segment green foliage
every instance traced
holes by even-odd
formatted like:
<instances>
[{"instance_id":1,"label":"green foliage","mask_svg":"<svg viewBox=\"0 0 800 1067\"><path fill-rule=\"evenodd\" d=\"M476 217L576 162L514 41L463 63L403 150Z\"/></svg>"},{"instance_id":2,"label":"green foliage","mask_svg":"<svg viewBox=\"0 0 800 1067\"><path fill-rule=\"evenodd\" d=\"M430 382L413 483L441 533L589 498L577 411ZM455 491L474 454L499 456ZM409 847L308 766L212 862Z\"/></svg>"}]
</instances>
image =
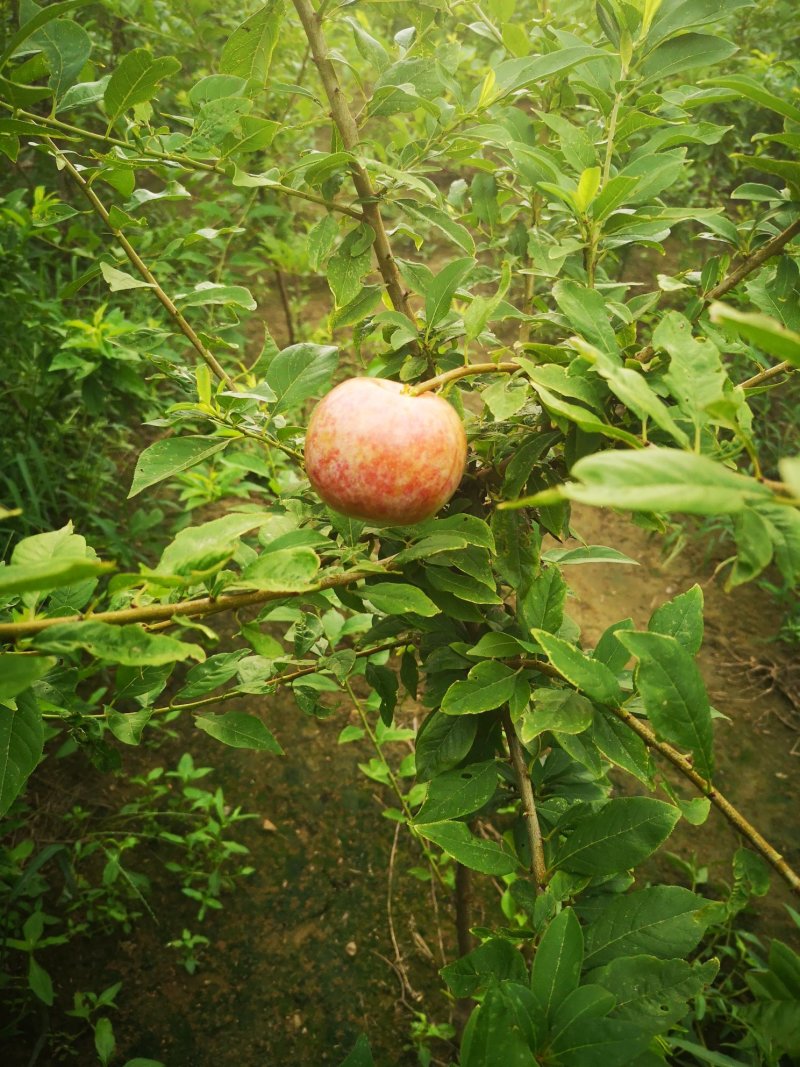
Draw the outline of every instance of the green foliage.
<instances>
[{"instance_id":1,"label":"green foliage","mask_svg":"<svg viewBox=\"0 0 800 1067\"><path fill-rule=\"evenodd\" d=\"M197 20L186 5L138 5L123 34L111 6L23 3L0 56L0 150L16 170L0 201L7 389L0 404L9 453L0 477L10 508L0 514L15 548L0 573L2 808L8 810L53 739L109 769L176 715L227 746L281 755L281 740L236 700L291 689L301 714L325 718L346 702L360 715L338 740L368 739L377 753L361 770L395 795L388 815L407 826L436 881L448 886L458 865L506 882L505 926L481 931L477 948L442 971L453 996L475 1001L460 1043L463 1067L742 1062L703 1054L708 1023L724 1027L726 1046L766 1065L797 1053L797 956L779 941L756 961L742 937L730 970L717 973L736 913L763 888L757 869L738 854L733 889L723 902L677 885L648 885L639 867L658 851L681 818L701 824L709 801L685 802L656 773L647 748L680 747L683 772L715 802L712 712L696 659L703 638L702 597L696 587L655 610L646 631L622 618L590 649L568 613L570 565L635 563L611 546L551 547L571 534L571 501L631 513L654 526L685 513L728 523L735 546L725 579L732 589L775 566L789 588L800 573L797 440L770 428L770 412L792 413L792 391L772 399L800 362L796 59L789 51L764 59L764 2L702 0L537 4L523 0L373 5L266 2ZM445 513L417 526L378 529L332 512L316 499L301 469L307 409L341 376L359 373L415 384L438 375L470 439L468 475ZM189 755L169 774L201 821L190 833L147 827L182 852L172 866L202 920L240 868L221 794L202 790ZM93 922L129 922L146 887L125 866L136 839L107 839L104 890L87 892ZM40 884L8 945L27 960L22 986L47 1005L55 992L37 955L47 942ZM92 1027L101 1064L115 1056L109 989L74 1006ZM397 768L386 747L414 736L393 721L407 696L428 714ZM126 529L112 511L122 485L145 503ZM204 939L187 928L173 943L191 974ZM147 421L133 472L111 457ZM224 649L213 652L215 616L231 611ZM170 810L161 768L142 782ZM611 770L631 778L636 795L614 795ZM10 860L9 893L25 874L25 852ZM364 1038L345 1062L373 1062ZM667 253L663 274L651 269L650 253ZM785 26L797 28L797 11L784 4ZM253 314L285 320L266 331ZM532 943L532 968L516 946ZM418 1019L420 1058L429 1034Z\"/></svg>"}]
</instances>

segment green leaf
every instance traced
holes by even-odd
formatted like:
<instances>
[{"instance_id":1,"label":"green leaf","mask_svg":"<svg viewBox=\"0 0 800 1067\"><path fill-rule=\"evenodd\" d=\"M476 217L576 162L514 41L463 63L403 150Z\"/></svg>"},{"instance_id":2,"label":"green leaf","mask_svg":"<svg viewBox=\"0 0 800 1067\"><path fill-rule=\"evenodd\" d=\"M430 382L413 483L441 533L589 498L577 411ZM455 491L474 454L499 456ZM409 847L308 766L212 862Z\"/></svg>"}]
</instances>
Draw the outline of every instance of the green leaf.
<instances>
[{"instance_id":1,"label":"green leaf","mask_svg":"<svg viewBox=\"0 0 800 1067\"><path fill-rule=\"evenodd\" d=\"M437 845L446 853L465 866L485 874L494 875L510 874L517 869L517 861L508 851L496 843L474 837L464 822L441 822L416 826L416 833Z\"/></svg>"},{"instance_id":2,"label":"green leaf","mask_svg":"<svg viewBox=\"0 0 800 1067\"><path fill-rule=\"evenodd\" d=\"M60 99L77 78L91 53L92 45L90 37L80 24L71 20L57 19L49 22L30 38L30 43L36 47L40 48L46 57L50 75L48 83L56 100Z\"/></svg>"},{"instance_id":3,"label":"green leaf","mask_svg":"<svg viewBox=\"0 0 800 1067\"><path fill-rule=\"evenodd\" d=\"M153 288L153 283L146 282L114 267L105 262L100 262L99 266L101 274L109 286L110 292L115 292L141 288Z\"/></svg>"},{"instance_id":4,"label":"green leaf","mask_svg":"<svg viewBox=\"0 0 800 1067\"><path fill-rule=\"evenodd\" d=\"M560 638L540 630L533 630L533 637L541 647L550 662L568 682L597 702L607 704L616 705L622 702L622 694L614 674L603 663L586 657L579 649Z\"/></svg>"},{"instance_id":5,"label":"green leaf","mask_svg":"<svg viewBox=\"0 0 800 1067\"><path fill-rule=\"evenodd\" d=\"M54 992L51 978L48 972L30 955L28 969L28 983L31 990L38 999L48 1006L52 1006L54 999Z\"/></svg>"},{"instance_id":6,"label":"green leaf","mask_svg":"<svg viewBox=\"0 0 800 1067\"><path fill-rule=\"evenodd\" d=\"M554 298L572 328L582 337L605 352L615 354L619 353L619 346L609 320L604 297L598 290L587 288L574 281L564 280L556 283L552 290Z\"/></svg>"},{"instance_id":7,"label":"green leaf","mask_svg":"<svg viewBox=\"0 0 800 1067\"><path fill-rule=\"evenodd\" d=\"M534 955L531 977L531 989L550 1020L556 1008L579 985L584 951L584 941L582 929L573 908L564 908L548 925Z\"/></svg>"},{"instance_id":8,"label":"green leaf","mask_svg":"<svg viewBox=\"0 0 800 1067\"><path fill-rule=\"evenodd\" d=\"M459 286L476 264L473 258L463 258L451 262L435 276L425 294L426 336L430 334L431 330L447 315L455 293Z\"/></svg>"},{"instance_id":9,"label":"green leaf","mask_svg":"<svg viewBox=\"0 0 800 1067\"><path fill-rule=\"evenodd\" d=\"M496 84L497 89L504 93L514 92L531 84L595 58L605 58L609 54L604 51L585 45L558 48L549 54L533 57L526 57L504 61L495 68Z\"/></svg>"},{"instance_id":10,"label":"green leaf","mask_svg":"<svg viewBox=\"0 0 800 1067\"><path fill-rule=\"evenodd\" d=\"M242 286L232 285L224 285L206 281L197 284L192 291L176 296L176 303L182 310L188 307L218 305L241 307L247 310L253 310L258 306L248 289Z\"/></svg>"},{"instance_id":11,"label":"green leaf","mask_svg":"<svg viewBox=\"0 0 800 1067\"><path fill-rule=\"evenodd\" d=\"M386 725L391 725L397 701L398 685L397 676L393 670L385 666L369 662L365 670L365 680L379 696L380 700L379 712L382 722ZM330 666L330 659L327 664Z\"/></svg>"},{"instance_id":12,"label":"green leaf","mask_svg":"<svg viewBox=\"0 0 800 1067\"><path fill-rule=\"evenodd\" d=\"M440 613L440 609L425 593L413 586L397 582L377 582L357 591L364 597L379 611L387 615L417 614L426 618Z\"/></svg>"},{"instance_id":13,"label":"green leaf","mask_svg":"<svg viewBox=\"0 0 800 1067\"><path fill-rule=\"evenodd\" d=\"M494 1067L501 1064L505 1067L536 1067L537 1061L532 1050L544 1036L544 1021L537 1017L535 1000L524 986L507 981L502 983L491 982L482 1002L473 1012L463 1033L460 1061L461 1067Z\"/></svg>"},{"instance_id":14,"label":"green leaf","mask_svg":"<svg viewBox=\"0 0 800 1067\"><path fill-rule=\"evenodd\" d=\"M268 0L268 2L240 25L233 33L223 47L219 60L219 70L221 74L234 75L248 80L255 80L262 84L266 82L273 54L280 30L284 13L284 0Z\"/></svg>"},{"instance_id":15,"label":"green leaf","mask_svg":"<svg viewBox=\"0 0 800 1067\"><path fill-rule=\"evenodd\" d=\"M762 84L751 78L741 75L730 75L704 81L699 84L706 86L713 86L731 90L759 105L769 109L796 123L800 122L800 109L793 104L785 97L779 97L765 89Z\"/></svg>"},{"instance_id":16,"label":"green leaf","mask_svg":"<svg viewBox=\"0 0 800 1067\"><path fill-rule=\"evenodd\" d=\"M598 708L592 725L592 738L598 750L605 758L628 772L648 787L653 788L653 765L646 744L626 724L602 708Z\"/></svg>"},{"instance_id":17,"label":"green leaf","mask_svg":"<svg viewBox=\"0 0 800 1067\"><path fill-rule=\"evenodd\" d=\"M417 736L415 748L417 779L421 782L428 781L458 765L469 753L477 733L478 721L472 716L454 717L435 711L424 722Z\"/></svg>"},{"instance_id":18,"label":"green leaf","mask_svg":"<svg viewBox=\"0 0 800 1067\"><path fill-rule=\"evenodd\" d=\"M106 87L111 76L107 75L95 81L80 82L69 88L60 101L57 107L57 113L62 113L73 108L82 107L95 103L103 99Z\"/></svg>"},{"instance_id":19,"label":"green leaf","mask_svg":"<svg viewBox=\"0 0 800 1067\"><path fill-rule=\"evenodd\" d=\"M0 596L5 596L32 591L46 592L94 577L112 568L113 565L89 558L71 558L61 559L57 558L39 563L0 566Z\"/></svg>"},{"instance_id":20,"label":"green leaf","mask_svg":"<svg viewBox=\"0 0 800 1067\"><path fill-rule=\"evenodd\" d=\"M674 886L654 886L620 896L598 900L587 915L585 942L585 968L598 967L620 957L646 954L660 959L686 958L699 943L711 917L703 912L706 900L685 888Z\"/></svg>"},{"instance_id":21,"label":"green leaf","mask_svg":"<svg viewBox=\"0 0 800 1067\"><path fill-rule=\"evenodd\" d=\"M240 580L236 580L235 585L262 590L296 592L309 588L312 584L320 568L320 559L311 548L301 547L264 552L244 569Z\"/></svg>"},{"instance_id":22,"label":"green leaf","mask_svg":"<svg viewBox=\"0 0 800 1067\"><path fill-rule=\"evenodd\" d=\"M658 607L652 615L648 623L649 631L673 637L681 644L690 655L697 655L702 644L704 629L703 611L704 599L702 588L697 584Z\"/></svg>"},{"instance_id":23,"label":"green leaf","mask_svg":"<svg viewBox=\"0 0 800 1067\"><path fill-rule=\"evenodd\" d=\"M57 660L51 657L43 657L17 653L0 653L0 703L7 703L47 674L50 669L56 664ZM0 716L4 714L6 710L0 708Z\"/></svg>"},{"instance_id":24,"label":"green leaf","mask_svg":"<svg viewBox=\"0 0 800 1067\"><path fill-rule=\"evenodd\" d=\"M94 1043L98 1056L103 1067L106 1067L114 1053L116 1046L112 1023L107 1017L99 1017L94 1024Z\"/></svg>"},{"instance_id":25,"label":"green leaf","mask_svg":"<svg viewBox=\"0 0 800 1067\"><path fill-rule=\"evenodd\" d=\"M181 64L175 57L165 56L154 59L146 48L138 48L127 54L112 73L104 94L105 109L111 123L115 122L121 115L138 104L149 102L156 93L159 82L173 75L181 68Z\"/></svg>"},{"instance_id":26,"label":"green leaf","mask_svg":"<svg viewBox=\"0 0 800 1067\"><path fill-rule=\"evenodd\" d=\"M338 347L305 342L288 347L274 356L267 370L266 381L278 398L272 409L273 416L296 410L306 400L325 391L329 387L333 373L338 363Z\"/></svg>"},{"instance_id":27,"label":"green leaf","mask_svg":"<svg viewBox=\"0 0 800 1067\"><path fill-rule=\"evenodd\" d=\"M602 875L619 873L637 865L656 851L671 833L681 814L676 807L650 797L623 797L609 800L599 811L577 819L566 841L558 847L554 861L554 867L577 874Z\"/></svg>"},{"instance_id":28,"label":"green leaf","mask_svg":"<svg viewBox=\"0 0 800 1067\"><path fill-rule=\"evenodd\" d=\"M634 452L601 452L581 459L573 466L571 474L580 481L567 483L561 487L561 493L569 499L599 507L612 507L634 511L679 512L694 514L734 513L743 509L748 503L766 499L772 494L768 488L755 480L737 473L705 456L663 447L651 447Z\"/></svg>"},{"instance_id":29,"label":"green leaf","mask_svg":"<svg viewBox=\"0 0 800 1067\"><path fill-rule=\"evenodd\" d=\"M246 654L246 650L240 649L233 652L216 654L209 657L203 662L192 667L187 673L184 684L175 697L175 702L185 702L192 701L222 685L237 673L240 661Z\"/></svg>"},{"instance_id":30,"label":"green leaf","mask_svg":"<svg viewBox=\"0 0 800 1067\"><path fill-rule=\"evenodd\" d=\"M43 752L44 735L41 714L37 704L31 694L21 693L16 700L16 709L0 707L0 816L5 815L39 761Z\"/></svg>"},{"instance_id":31,"label":"green leaf","mask_svg":"<svg viewBox=\"0 0 800 1067\"><path fill-rule=\"evenodd\" d=\"M33 637L32 643L37 648L58 654L68 654L82 649L97 659L132 666L165 664L190 659L202 660L205 654L201 647L180 641L167 635L149 633L137 624L114 625L98 621L84 621L54 624Z\"/></svg>"},{"instance_id":32,"label":"green leaf","mask_svg":"<svg viewBox=\"0 0 800 1067\"><path fill-rule=\"evenodd\" d=\"M277 516L268 512L233 512L217 519L181 530L163 552L154 574L159 575L190 575L197 572L206 572L220 566L234 554L239 540L245 533L276 521Z\"/></svg>"},{"instance_id":33,"label":"green leaf","mask_svg":"<svg viewBox=\"0 0 800 1067\"><path fill-rule=\"evenodd\" d=\"M374 1061L368 1040L365 1034L360 1034L354 1047L350 1053L340 1065L340 1067L374 1067Z\"/></svg>"},{"instance_id":34,"label":"green leaf","mask_svg":"<svg viewBox=\"0 0 800 1067\"><path fill-rule=\"evenodd\" d=\"M37 534L24 538L16 544L11 555L11 566L5 572L22 566L29 574L32 567L34 576L38 575L46 582L47 564L53 564L55 573L57 569L56 564L65 564L69 561L85 563L87 559L93 559L93 553L82 536L74 533L72 523L68 522L65 526L58 530ZM51 590L46 586L26 591L18 590L24 605L33 614L39 601ZM61 586L57 581L56 586L68 591L81 586ZM0 575L4 574L4 569L0 567Z\"/></svg>"},{"instance_id":35,"label":"green leaf","mask_svg":"<svg viewBox=\"0 0 800 1067\"><path fill-rule=\"evenodd\" d=\"M526 582L517 592L517 617L523 632L530 634L533 630L542 629L550 633L557 633L561 628L564 618L564 606L567 594L567 585L558 567L551 567L546 568L530 582Z\"/></svg>"},{"instance_id":36,"label":"green leaf","mask_svg":"<svg viewBox=\"0 0 800 1067\"><path fill-rule=\"evenodd\" d=\"M695 767L704 778L710 779L713 771L713 736L710 706L701 675L692 657L675 638L658 633L628 631L619 634L618 640L639 659L634 676L635 683L643 699L647 715L659 736L677 745L688 747L693 754Z\"/></svg>"},{"instance_id":37,"label":"green leaf","mask_svg":"<svg viewBox=\"0 0 800 1067\"><path fill-rule=\"evenodd\" d=\"M601 1018L582 1021L580 1026L566 1028L553 1043L553 1051L558 1057L558 1062L567 1067L626 1067L636 1061L636 1057L647 1049L652 1036L639 1025L622 1020Z\"/></svg>"},{"instance_id":38,"label":"green leaf","mask_svg":"<svg viewBox=\"0 0 800 1067\"><path fill-rule=\"evenodd\" d=\"M800 366L800 334L787 328L771 317L758 313L747 313L720 303L711 303L709 311L712 322L728 327L735 333L772 355L795 366ZM800 178L800 167L797 176Z\"/></svg>"},{"instance_id":39,"label":"green leaf","mask_svg":"<svg viewBox=\"0 0 800 1067\"><path fill-rule=\"evenodd\" d=\"M641 447L641 442L632 434L616 426L604 422L595 414L578 404L568 403L538 382L533 381L542 403L555 418L561 417L574 424L584 431L589 434L601 434L612 439L623 441L636 450ZM514 502L516 506L522 506L520 502Z\"/></svg>"},{"instance_id":40,"label":"green leaf","mask_svg":"<svg viewBox=\"0 0 800 1067\"><path fill-rule=\"evenodd\" d=\"M645 81L662 81L686 70L713 65L729 58L737 51L737 46L726 40L712 35L696 33L686 33L666 41L653 50L639 67Z\"/></svg>"},{"instance_id":41,"label":"green leaf","mask_svg":"<svg viewBox=\"0 0 800 1067\"><path fill-rule=\"evenodd\" d=\"M397 200L394 205L413 217L422 218L449 237L454 243L471 257L475 255L475 244L473 238L468 229L450 217L446 212L439 208L428 204L419 204L413 201L403 200Z\"/></svg>"},{"instance_id":42,"label":"green leaf","mask_svg":"<svg viewBox=\"0 0 800 1067\"><path fill-rule=\"evenodd\" d=\"M591 545L573 549L552 549L542 553L542 561L556 563L560 566L575 564L602 563L639 565L638 561L627 556L619 550L608 547Z\"/></svg>"},{"instance_id":43,"label":"green leaf","mask_svg":"<svg viewBox=\"0 0 800 1067\"><path fill-rule=\"evenodd\" d=\"M569 993L555 1008L550 1034L550 1039L553 1044L564 1043L570 1030L581 1034L585 1025L591 1020L606 1017L614 1006L615 997L597 984L583 984Z\"/></svg>"},{"instance_id":44,"label":"green leaf","mask_svg":"<svg viewBox=\"0 0 800 1067\"><path fill-rule=\"evenodd\" d=\"M337 250L328 262L326 274L329 285L334 296L337 309L343 307L357 298L362 288L362 278L370 271L372 258L371 243L374 239L374 231L365 222L349 232Z\"/></svg>"},{"instance_id":45,"label":"green leaf","mask_svg":"<svg viewBox=\"0 0 800 1067\"><path fill-rule=\"evenodd\" d=\"M712 959L703 964L692 964L682 959L657 960L654 956L639 955L615 959L590 975L591 980L614 994L616 1001L614 1017L634 1021L646 1020L650 1032L663 1033L680 1021L687 1011L687 1001L701 992L714 978L719 968L718 961Z\"/></svg>"},{"instance_id":46,"label":"green leaf","mask_svg":"<svg viewBox=\"0 0 800 1067\"><path fill-rule=\"evenodd\" d=\"M578 734L588 729L592 722L594 711L593 706L588 699L569 689L540 689L533 692L531 710L525 714L520 724L520 736L524 744L528 744L537 736L547 731L559 733Z\"/></svg>"},{"instance_id":47,"label":"green leaf","mask_svg":"<svg viewBox=\"0 0 800 1067\"><path fill-rule=\"evenodd\" d=\"M616 634L618 630L629 630L634 628L633 620L629 618L610 625L602 634L592 654L593 658L605 664L615 674L619 674L625 667L630 657L628 651L624 649L617 639Z\"/></svg>"},{"instance_id":48,"label":"green leaf","mask_svg":"<svg viewBox=\"0 0 800 1067\"><path fill-rule=\"evenodd\" d=\"M530 388L524 380L501 377L495 382L481 391L481 398L489 409L496 421L504 421L518 412L531 398Z\"/></svg>"},{"instance_id":49,"label":"green leaf","mask_svg":"<svg viewBox=\"0 0 800 1067\"><path fill-rule=\"evenodd\" d=\"M473 715L497 708L511 700L514 694L517 673L503 664L493 661L483 661L470 670L467 679L454 682L447 690L442 700L441 711L447 715Z\"/></svg>"},{"instance_id":50,"label":"green leaf","mask_svg":"<svg viewBox=\"0 0 800 1067\"><path fill-rule=\"evenodd\" d=\"M270 731L259 717L242 712L232 711L219 715L195 715L194 720L197 728L230 747L272 752L277 755L283 755L283 750Z\"/></svg>"},{"instance_id":51,"label":"green leaf","mask_svg":"<svg viewBox=\"0 0 800 1067\"><path fill-rule=\"evenodd\" d=\"M471 575L460 574L440 566L430 566L427 571L427 578L434 589L448 592L465 601L476 604L501 604L502 600L493 588Z\"/></svg>"},{"instance_id":52,"label":"green leaf","mask_svg":"<svg viewBox=\"0 0 800 1067\"><path fill-rule=\"evenodd\" d=\"M138 458L128 499L139 494L143 490L165 479L192 467L227 447L234 438L221 439L204 436L184 436L168 438L158 441L144 449Z\"/></svg>"},{"instance_id":53,"label":"green leaf","mask_svg":"<svg viewBox=\"0 0 800 1067\"><path fill-rule=\"evenodd\" d=\"M140 744L143 731L152 716L154 708L146 707L136 712L121 713L113 709L106 709L106 720L109 728L116 738L126 745L136 746Z\"/></svg>"},{"instance_id":54,"label":"green leaf","mask_svg":"<svg viewBox=\"0 0 800 1067\"><path fill-rule=\"evenodd\" d=\"M474 813L484 806L494 795L497 782L497 772L494 762L475 764L440 774L430 782L426 799L420 810L414 817L414 824L418 826L422 824L446 821Z\"/></svg>"},{"instance_id":55,"label":"green leaf","mask_svg":"<svg viewBox=\"0 0 800 1067\"><path fill-rule=\"evenodd\" d=\"M43 27L55 19L76 9L95 2L95 0L62 0L62 2L52 4L37 11L31 18L27 19L11 37L5 50L0 57L0 70L2 70L24 42L34 35Z\"/></svg>"},{"instance_id":56,"label":"green leaf","mask_svg":"<svg viewBox=\"0 0 800 1067\"><path fill-rule=\"evenodd\" d=\"M526 984L528 980L527 966L520 952L509 942L500 938L490 938L465 955L441 969L440 973L454 997L461 999L474 996L493 978L497 981L509 981Z\"/></svg>"},{"instance_id":57,"label":"green leaf","mask_svg":"<svg viewBox=\"0 0 800 1067\"><path fill-rule=\"evenodd\" d=\"M690 442L685 432L676 424L668 408L659 397L642 374L629 368L620 366L616 356L612 357L585 343L575 337L571 343L584 358L593 365L598 374L605 379L613 393L633 412L642 420L649 418L681 445L688 448Z\"/></svg>"}]
</instances>

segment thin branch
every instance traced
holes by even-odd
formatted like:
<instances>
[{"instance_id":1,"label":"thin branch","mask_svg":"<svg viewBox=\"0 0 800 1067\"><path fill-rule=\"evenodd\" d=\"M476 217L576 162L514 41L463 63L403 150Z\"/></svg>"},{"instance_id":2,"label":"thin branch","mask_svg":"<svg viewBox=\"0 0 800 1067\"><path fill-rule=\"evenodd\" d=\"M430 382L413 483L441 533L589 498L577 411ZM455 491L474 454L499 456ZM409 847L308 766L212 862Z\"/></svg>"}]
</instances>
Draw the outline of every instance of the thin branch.
<instances>
[{"instance_id":1,"label":"thin branch","mask_svg":"<svg viewBox=\"0 0 800 1067\"><path fill-rule=\"evenodd\" d=\"M358 128L341 87L328 50L319 15L314 10L309 0L292 0L311 48L311 53L331 109L331 116L347 152L354 153L360 141ZM393 255L372 183L366 168L355 159L351 164L352 179L361 202L364 221L369 224L374 233L373 246L381 275L388 294L395 309L405 314L413 321L413 315L403 281Z\"/></svg>"},{"instance_id":2,"label":"thin branch","mask_svg":"<svg viewBox=\"0 0 800 1067\"><path fill-rule=\"evenodd\" d=\"M706 305L729 292L746 277L770 258L780 253L789 242L800 233L800 217L769 242L755 252L749 255L716 286L701 297L701 302L692 320L697 319ZM651 345L647 345L636 353L633 358L643 363L649 362L656 352ZM745 382L742 387L751 387L749 382ZM775 373L781 372L776 368L772 368Z\"/></svg>"},{"instance_id":3,"label":"thin branch","mask_svg":"<svg viewBox=\"0 0 800 1067\"><path fill-rule=\"evenodd\" d=\"M178 164L188 170L226 175L222 160L207 162L200 161L179 153L164 152L135 145L109 134L102 134L80 128L48 116L41 116L36 113L13 107L4 101L0 100L1 107L17 116L34 121L51 129L51 137L72 140L74 135L78 135L82 138L123 148L139 156L159 162L170 162ZM270 181L265 187L287 196L297 198L323 206L328 210L344 214L363 222L363 215L360 210L327 198L277 182Z\"/></svg>"},{"instance_id":4,"label":"thin branch","mask_svg":"<svg viewBox=\"0 0 800 1067\"><path fill-rule=\"evenodd\" d=\"M442 373L408 388L408 393L414 397L436 389L460 378L490 373L513 373L521 369L517 363L510 362L492 363L487 362L466 365Z\"/></svg>"},{"instance_id":5,"label":"thin branch","mask_svg":"<svg viewBox=\"0 0 800 1067\"><path fill-rule=\"evenodd\" d=\"M508 710L505 709L502 716L503 727L505 732L522 802L523 814L532 860L532 867L537 888L540 892L545 889L547 882L547 870L544 855L542 835L536 810L535 799L524 750L518 738Z\"/></svg>"},{"instance_id":6,"label":"thin branch","mask_svg":"<svg viewBox=\"0 0 800 1067\"><path fill-rule=\"evenodd\" d=\"M662 755L694 785L753 846L773 867L796 893L800 894L800 877L786 862L780 854L749 822L741 812L708 781L694 769L689 759L668 743L659 740L652 730L622 706L606 705L612 713L641 738L647 746ZM573 686L559 671L550 664L537 659L519 659L507 662L511 665L535 670L549 677L558 678Z\"/></svg>"},{"instance_id":7,"label":"thin branch","mask_svg":"<svg viewBox=\"0 0 800 1067\"><path fill-rule=\"evenodd\" d=\"M189 710L237 698L242 695L238 689L226 692L186 703L172 703L154 708L152 714ZM297 679L311 674L318 673L323 665L318 663L311 666L267 679L268 684L276 686L287 685ZM354 652L357 658L367 658L385 651L407 646L410 642L409 637L402 640L397 640Z\"/></svg>"},{"instance_id":8,"label":"thin branch","mask_svg":"<svg viewBox=\"0 0 800 1067\"><path fill-rule=\"evenodd\" d=\"M796 369L793 364L788 361L783 362L759 373L739 384L740 388L747 389L756 387L784 373L789 373Z\"/></svg>"},{"instance_id":9,"label":"thin branch","mask_svg":"<svg viewBox=\"0 0 800 1067\"><path fill-rule=\"evenodd\" d=\"M78 186L89 201L93 209L108 227L121 246L132 265L152 289L179 329L216 376L229 386L233 383L216 358L203 343L183 315L163 289L121 230L113 226L108 212L89 184L68 158L54 143L51 139L46 138L47 143Z\"/></svg>"},{"instance_id":10,"label":"thin branch","mask_svg":"<svg viewBox=\"0 0 800 1067\"><path fill-rule=\"evenodd\" d=\"M322 590L351 584L375 574L375 569L364 571L356 570L330 576L304 590L266 591L262 590L186 600L170 604L154 604L142 607L37 619L19 623L0 623L0 640L13 641L36 634L54 625L86 621L104 622L114 625L157 622L174 619L177 615L184 618L198 618L282 599L312 594Z\"/></svg>"},{"instance_id":11,"label":"thin branch","mask_svg":"<svg viewBox=\"0 0 800 1067\"><path fill-rule=\"evenodd\" d=\"M800 895L800 877L788 864L781 855L752 825L736 807L695 770L689 760L669 744L658 739L651 729L622 707L609 707L615 716L640 737L648 747L656 751L666 759L704 795L724 816L733 827L763 856L788 884L794 892Z\"/></svg>"},{"instance_id":12,"label":"thin branch","mask_svg":"<svg viewBox=\"0 0 800 1067\"><path fill-rule=\"evenodd\" d=\"M714 288L704 295L703 299L705 303L717 300L736 286L741 281L770 258L780 253L787 244L800 233L800 217L766 244L748 256Z\"/></svg>"}]
</instances>

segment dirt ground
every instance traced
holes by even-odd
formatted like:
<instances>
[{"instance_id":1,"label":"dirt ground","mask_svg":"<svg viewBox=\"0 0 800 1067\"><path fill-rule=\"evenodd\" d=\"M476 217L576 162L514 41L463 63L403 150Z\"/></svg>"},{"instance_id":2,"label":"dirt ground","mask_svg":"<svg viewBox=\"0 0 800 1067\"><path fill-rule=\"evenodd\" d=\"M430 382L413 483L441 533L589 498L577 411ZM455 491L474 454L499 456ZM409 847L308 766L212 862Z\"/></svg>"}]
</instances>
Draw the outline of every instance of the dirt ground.
<instances>
[{"instance_id":1,"label":"dirt ground","mask_svg":"<svg viewBox=\"0 0 800 1067\"><path fill-rule=\"evenodd\" d=\"M248 697L236 706L262 715L287 752L281 757L225 748L190 727L157 753L124 749L127 770L175 759L190 750L198 763L214 765L228 803L258 814L257 820L241 824L237 836L250 848L255 874L224 900L224 908L198 924L191 903L163 876L151 901L157 919L143 918L122 942L108 938L72 945L56 979L68 1000L76 989L100 990L118 980L124 983L113 1022L121 1054L159 1059L170 1067L281 1067L341 1063L361 1031L368 1032L379 1067L402 1067L418 1062L409 1036L415 1010L442 1024L451 1014L437 973L443 952L455 953L452 902L440 891L436 922L429 888L407 872L421 860L409 838L400 832L394 850L395 824L381 817L381 787L363 776L357 766L372 754L362 743L337 745L338 732L352 718L346 706L328 720L307 719L284 697ZM700 581L706 597L706 637L699 661L715 707L729 718L717 720L718 785L796 867L800 864L798 834L800 715L785 687L793 666L772 638L780 620L773 602L753 584L728 597L711 578L714 568L697 545L665 566L658 540L610 513L578 509L572 525L588 543L612 545L641 562L641 566L579 565L566 570L573 594L569 609L590 646L609 623L629 615L642 627L655 606ZM668 845L686 858L696 852L710 867L711 883L728 879L737 837L714 812L705 827L681 826ZM758 933L793 937L783 904L791 899L776 876L769 900L759 902L753 924ZM165 944L185 926L210 938L195 975L188 975ZM109 778L86 776L74 787L78 796L109 788ZM30 1048L12 1050L9 1067L29 1063ZM397 968L393 930L411 989L404 988ZM671 880L679 876L667 860L659 860L657 874ZM95 1062L89 1045L79 1051L79 1063ZM756 667L774 664L776 681Z\"/></svg>"}]
</instances>

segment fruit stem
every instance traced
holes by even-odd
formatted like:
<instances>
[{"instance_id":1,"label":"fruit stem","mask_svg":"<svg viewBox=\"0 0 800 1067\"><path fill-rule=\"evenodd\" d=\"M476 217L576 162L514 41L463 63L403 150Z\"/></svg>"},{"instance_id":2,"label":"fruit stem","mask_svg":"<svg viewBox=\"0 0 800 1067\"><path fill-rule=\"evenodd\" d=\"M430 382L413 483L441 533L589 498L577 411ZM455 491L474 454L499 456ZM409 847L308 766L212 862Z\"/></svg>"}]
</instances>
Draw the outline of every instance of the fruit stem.
<instances>
[{"instance_id":1,"label":"fruit stem","mask_svg":"<svg viewBox=\"0 0 800 1067\"><path fill-rule=\"evenodd\" d=\"M436 389L460 378L493 373L513 373L521 369L517 363L512 362L488 363L478 363L456 368L442 373L408 388L408 395L417 396Z\"/></svg>"}]
</instances>

